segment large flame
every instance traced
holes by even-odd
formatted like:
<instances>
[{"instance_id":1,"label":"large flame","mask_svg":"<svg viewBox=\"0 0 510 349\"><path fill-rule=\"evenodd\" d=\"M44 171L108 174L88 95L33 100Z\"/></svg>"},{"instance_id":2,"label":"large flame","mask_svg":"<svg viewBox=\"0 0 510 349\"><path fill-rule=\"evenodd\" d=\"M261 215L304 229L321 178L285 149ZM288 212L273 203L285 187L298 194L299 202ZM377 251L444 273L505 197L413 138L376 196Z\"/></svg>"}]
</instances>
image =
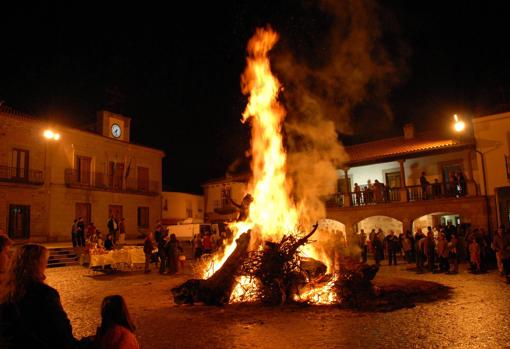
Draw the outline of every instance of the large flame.
<instances>
[{"instance_id":1,"label":"large flame","mask_svg":"<svg viewBox=\"0 0 510 349\"><path fill-rule=\"evenodd\" d=\"M299 217L303 218L296 205L291 199L291 184L286 175L286 155L283 144L282 135L282 126L286 113L285 109L278 100L278 95L281 89L281 85L277 78L272 74L268 54L278 40L278 34L269 28L259 28L249 42L248 47L247 65L241 79L242 91L245 95L249 95L249 100L243 115L242 122L251 122L251 131L252 176L247 188L254 198L250 207L249 214L245 221L232 223L229 227L234 231L235 239L248 230L252 229L252 240L265 240L278 241L286 234L299 232ZM207 278L220 268L236 246L235 242L225 248L223 255L214 257L213 266L204 271L202 277ZM243 277L238 280L236 288L232 295L231 301L243 301L238 296L249 294L246 290L250 287L257 287L249 278ZM331 269L331 264L325 253L317 248L309 245L302 249L306 255L324 261ZM311 298L317 297L321 299L318 303L326 302L327 296L323 296L324 290L315 292L313 290L309 293Z\"/></svg>"}]
</instances>

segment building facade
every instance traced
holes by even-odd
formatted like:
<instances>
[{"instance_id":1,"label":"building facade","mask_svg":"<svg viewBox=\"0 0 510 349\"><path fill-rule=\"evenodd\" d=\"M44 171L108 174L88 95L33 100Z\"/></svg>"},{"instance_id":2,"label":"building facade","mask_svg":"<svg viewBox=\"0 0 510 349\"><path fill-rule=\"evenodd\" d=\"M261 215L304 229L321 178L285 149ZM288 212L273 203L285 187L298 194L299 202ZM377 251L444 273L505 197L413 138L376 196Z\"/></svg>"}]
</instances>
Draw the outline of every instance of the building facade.
<instances>
[{"instance_id":1,"label":"building facade","mask_svg":"<svg viewBox=\"0 0 510 349\"><path fill-rule=\"evenodd\" d=\"M232 200L239 205L247 191L247 184L250 177L249 174L240 174L242 175L227 176L223 178L210 180L202 185L204 193L204 218L207 223L216 223L232 221L236 219L238 215L238 209L232 204Z\"/></svg>"},{"instance_id":2,"label":"building facade","mask_svg":"<svg viewBox=\"0 0 510 349\"><path fill-rule=\"evenodd\" d=\"M488 219L490 209L484 196L480 195L480 185L475 140L471 137L460 138L458 135L416 134L412 125L405 125L403 137L391 138L345 147L350 159L339 172L337 193L327 199L327 218L339 221L345 225L346 232L352 234L361 229L368 230L381 228L386 232L391 229L398 233L408 230L413 231L419 228L444 224L462 225L489 229Z\"/></svg>"},{"instance_id":3,"label":"building facade","mask_svg":"<svg viewBox=\"0 0 510 349\"><path fill-rule=\"evenodd\" d=\"M107 217L125 218L126 233L128 238L135 238L154 226L161 219L162 165L163 151L130 143L130 118L104 111L99 112L93 130L84 130L48 123L3 107L0 111L0 228L8 232L12 238L34 241L67 241L71 239L71 226L75 218L82 217L86 223L93 222L100 231L106 232Z\"/></svg>"},{"instance_id":4,"label":"building facade","mask_svg":"<svg viewBox=\"0 0 510 349\"><path fill-rule=\"evenodd\" d=\"M196 195L187 193L173 192L162 192L162 224L167 225L176 224L180 222L185 221L192 223L204 223L204 197L201 195Z\"/></svg>"},{"instance_id":5,"label":"building facade","mask_svg":"<svg viewBox=\"0 0 510 349\"><path fill-rule=\"evenodd\" d=\"M477 174L480 179L481 192L487 195L491 210L491 216L495 217L495 223L500 226L510 227L510 112L473 118L473 131L477 146L477 167L479 170Z\"/></svg>"}]
</instances>

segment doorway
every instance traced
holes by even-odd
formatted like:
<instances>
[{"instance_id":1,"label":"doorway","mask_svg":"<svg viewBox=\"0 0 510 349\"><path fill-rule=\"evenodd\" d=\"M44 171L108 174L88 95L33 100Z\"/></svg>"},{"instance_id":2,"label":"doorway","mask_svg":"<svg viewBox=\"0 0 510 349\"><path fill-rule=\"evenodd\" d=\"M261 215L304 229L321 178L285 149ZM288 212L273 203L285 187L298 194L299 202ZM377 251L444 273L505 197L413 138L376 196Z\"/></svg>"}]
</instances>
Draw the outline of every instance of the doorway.
<instances>
[{"instance_id":1,"label":"doorway","mask_svg":"<svg viewBox=\"0 0 510 349\"><path fill-rule=\"evenodd\" d=\"M108 217L109 217L113 216L119 223L120 221L120 220L123 216L123 207L120 205L109 205L109 213Z\"/></svg>"},{"instance_id":2,"label":"doorway","mask_svg":"<svg viewBox=\"0 0 510 349\"><path fill-rule=\"evenodd\" d=\"M75 217L76 219L80 217L82 217L85 224L86 225L88 225L91 221L91 204L89 203L76 203L75 206Z\"/></svg>"},{"instance_id":3,"label":"doorway","mask_svg":"<svg viewBox=\"0 0 510 349\"><path fill-rule=\"evenodd\" d=\"M15 239L28 239L30 234L30 206L24 205L9 205L9 221L8 234L10 238Z\"/></svg>"}]
</instances>

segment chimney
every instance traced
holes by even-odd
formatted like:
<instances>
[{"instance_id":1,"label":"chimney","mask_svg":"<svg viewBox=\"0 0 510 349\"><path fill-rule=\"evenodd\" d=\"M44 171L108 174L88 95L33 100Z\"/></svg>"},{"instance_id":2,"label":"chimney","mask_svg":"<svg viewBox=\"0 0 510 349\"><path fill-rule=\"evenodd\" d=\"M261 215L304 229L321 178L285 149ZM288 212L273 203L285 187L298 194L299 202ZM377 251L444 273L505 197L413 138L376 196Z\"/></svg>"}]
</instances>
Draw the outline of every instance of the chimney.
<instances>
[{"instance_id":1,"label":"chimney","mask_svg":"<svg viewBox=\"0 0 510 349\"><path fill-rule=\"evenodd\" d=\"M409 124L405 124L403 128L404 134L404 139L410 139L414 138L415 134L415 132L414 125L411 123L407 123Z\"/></svg>"}]
</instances>

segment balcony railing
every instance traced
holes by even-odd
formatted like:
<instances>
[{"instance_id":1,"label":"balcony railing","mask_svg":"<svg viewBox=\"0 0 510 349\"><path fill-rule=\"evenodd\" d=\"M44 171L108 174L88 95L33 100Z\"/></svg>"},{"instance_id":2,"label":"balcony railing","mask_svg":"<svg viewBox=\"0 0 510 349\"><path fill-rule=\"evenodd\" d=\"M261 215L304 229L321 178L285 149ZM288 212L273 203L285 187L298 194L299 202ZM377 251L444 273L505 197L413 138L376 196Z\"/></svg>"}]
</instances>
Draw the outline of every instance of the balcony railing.
<instances>
[{"instance_id":1,"label":"balcony railing","mask_svg":"<svg viewBox=\"0 0 510 349\"><path fill-rule=\"evenodd\" d=\"M423 200L431 200L447 198L459 198L468 195L467 185L460 186L448 183L432 183L424 189L421 185L407 186L403 188L385 188L379 191L366 189L358 192L350 192L348 196L341 193L336 193L326 198L325 202L328 207L362 206L398 202L411 202ZM344 201L346 197L350 198L350 204ZM474 192L468 194L475 194Z\"/></svg>"},{"instance_id":2,"label":"balcony railing","mask_svg":"<svg viewBox=\"0 0 510 349\"><path fill-rule=\"evenodd\" d=\"M3 182L20 183L25 184L40 185L44 184L43 171L26 169L21 168L4 166L0 166L0 181Z\"/></svg>"},{"instance_id":3,"label":"balcony railing","mask_svg":"<svg viewBox=\"0 0 510 349\"><path fill-rule=\"evenodd\" d=\"M120 176L116 176L106 175L100 172L85 172L72 169L65 169L65 182L68 187L81 188L96 190L101 190L119 192L148 195L157 195L159 192L159 182L156 181L140 180L130 178L126 179Z\"/></svg>"}]
</instances>

